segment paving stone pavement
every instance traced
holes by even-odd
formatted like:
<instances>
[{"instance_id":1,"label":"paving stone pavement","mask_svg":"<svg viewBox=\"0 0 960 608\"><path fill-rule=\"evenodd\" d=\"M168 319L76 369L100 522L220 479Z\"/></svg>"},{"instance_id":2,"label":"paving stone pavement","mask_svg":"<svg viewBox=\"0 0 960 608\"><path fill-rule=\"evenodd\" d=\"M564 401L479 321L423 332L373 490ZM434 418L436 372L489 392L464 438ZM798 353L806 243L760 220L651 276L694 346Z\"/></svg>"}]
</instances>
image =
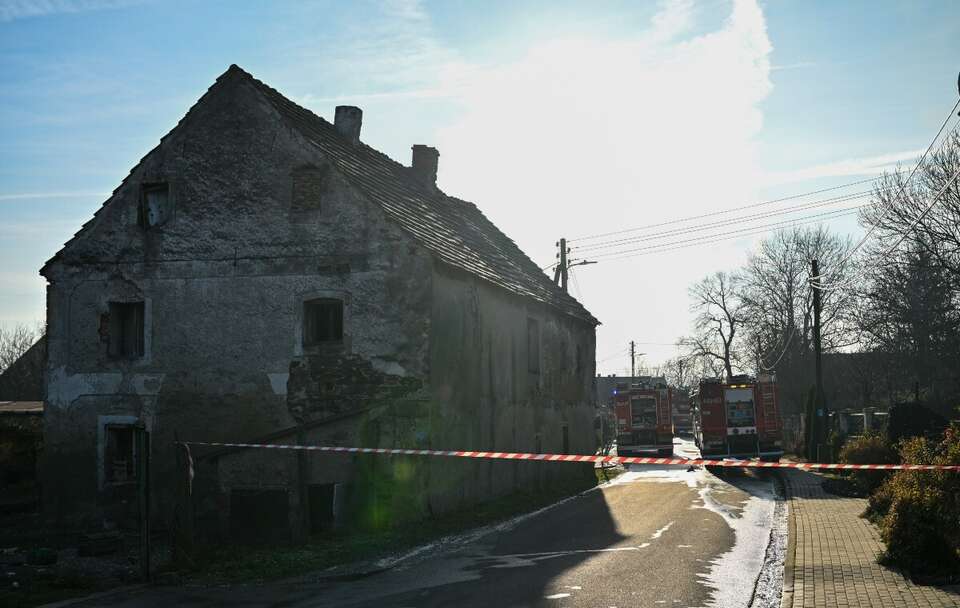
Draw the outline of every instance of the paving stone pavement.
<instances>
[{"instance_id":1,"label":"paving stone pavement","mask_svg":"<svg viewBox=\"0 0 960 608\"><path fill-rule=\"evenodd\" d=\"M916 607L921 608L960 607L960 586L936 587L916 585L900 574L876 564L876 558L883 548L878 529L860 515L866 507L866 499L839 497L825 492L821 486L822 477L814 472L788 471L784 475L789 496L790 540L785 568L784 594L781 608Z\"/></svg>"}]
</instances>

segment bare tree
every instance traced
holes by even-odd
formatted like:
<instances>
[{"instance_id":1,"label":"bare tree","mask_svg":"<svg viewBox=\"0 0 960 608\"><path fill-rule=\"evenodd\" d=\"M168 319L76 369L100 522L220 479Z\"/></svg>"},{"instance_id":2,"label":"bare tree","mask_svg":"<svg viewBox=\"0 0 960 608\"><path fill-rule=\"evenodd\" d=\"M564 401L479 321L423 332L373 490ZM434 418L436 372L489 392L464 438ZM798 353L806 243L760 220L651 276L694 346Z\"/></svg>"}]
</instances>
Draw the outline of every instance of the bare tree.
<instances>
[{"instance_id":1,"label":"bare tree","mask_svg":"<svg viewBox=\"0 0 960 608\"><path fill-rule=\"evenodd\" d=\"M901 239L909 226L916 224L913 230L906 235L906 240L925 251L934 263L952 276L956 280L960 280L960 181L953 181L960 170L960 131L954 131L939 149L933 152L911 181L909 173L902 171L885 175L875 188L873 204L863 209L860 215L861 223L874 228L874 238L884 247L891 247ZM933 205L934 197L941 192L940 198Z\"/></svg>"},{"instance_id":2,"label":"bare tree","mask_svg":"<svg viewBox=\"0 0 960 608\"><path fill-rule=\"evenodd\" d=\"M831 289L821 292L821 336L824 350L829 351L851 346L854 342L850 312L856 299L855 279L857 272L854 262L847 258L852 246L850 241L832 233L822 226L781 231L760 243L759 250L750 255L742 274L742 293L745 319L749 322L750 334L742 343L753 361L759 360L759 371L771 366L783 354L782 361L788 365L795 359L804 357L812 351L813 331L813 295L809 283L812 259L819 260L821 282L828 285L844 285L843 289Z\"/></svg>"},{"instance_id":3,"label":"bare tree","mask_svg":"<svg viewBox=\"0 0 960 608\"><path fill-rule=\"evenodd\" d=\"M17 324L6 328L0 325L0 373L6 370L15 362L43 336L43 326L39 323L35 328L25 324Z\"/></svg>"},{"instance_id":4,"label":"bare tree","mask_svg":"<svg viewBox=\"0 0 960 608\"><path fill-rule=\"evenodd\" d=\"M679 355L668 359L663 363L661 370L669 385L676 387L690 387L694 376L694 367L696 362L688 356Z\"/></svg>"},{"instance_id":5,"label":"bare tree","mask_svg":"<svg viewBox=\"0 0 960 608\"><path fill-rule=\"evenodd\" d=\"M727 378L732 377L734 367L738 364L735 342L744 322L744 309L739 287L740 281L739 277L723 272L717 272L704 278L690 288L690 295L693 301L690 309L697 314L694 321L694 334L684 341L689 350L689 357L703 358L721 363Z\"/></svg>"}]
</instances>

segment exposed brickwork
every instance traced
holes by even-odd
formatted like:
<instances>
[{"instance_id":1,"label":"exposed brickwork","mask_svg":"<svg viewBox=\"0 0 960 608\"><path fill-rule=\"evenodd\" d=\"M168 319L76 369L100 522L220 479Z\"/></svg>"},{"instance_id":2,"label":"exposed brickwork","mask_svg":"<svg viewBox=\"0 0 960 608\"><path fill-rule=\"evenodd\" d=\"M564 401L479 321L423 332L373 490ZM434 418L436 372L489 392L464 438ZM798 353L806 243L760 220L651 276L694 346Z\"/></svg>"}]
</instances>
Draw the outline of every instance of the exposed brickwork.
<instances>
[{"instance_id":1,"label":"exposed brickwork","mask_svg":"<svg viewBox=\"0 0 960 608\"><path fill-rule=\"evenodd\" d=\"M859 516L867 505L864 499L838 497L827 493L821 487L822 476L811 472L788 471L784 473L790 497L791 546L794 550L792 568L788 558L785 589L782 608L910 607L927 608L960 606L960 587L933 587L916 585L900 574L877 564L876 558L883 548L877 528Z\"/></svg>"}]
</instances>

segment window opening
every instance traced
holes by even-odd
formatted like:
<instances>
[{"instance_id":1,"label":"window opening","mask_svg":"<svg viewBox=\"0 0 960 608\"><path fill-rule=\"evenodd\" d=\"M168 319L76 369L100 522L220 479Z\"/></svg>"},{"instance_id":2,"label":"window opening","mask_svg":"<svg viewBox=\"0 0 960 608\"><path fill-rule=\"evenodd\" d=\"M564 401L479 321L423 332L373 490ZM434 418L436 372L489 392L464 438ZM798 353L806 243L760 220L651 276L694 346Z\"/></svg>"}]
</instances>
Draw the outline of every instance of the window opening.
<instances>
[{"instance_id":1,"label":"window opening","mask_svg":"<svg viewBox=\"0 0 960 608\"><path fill-rule=\"evenodd\" d=\"M168 221L171 215L171 208L169 194L169 186L165 183L160 183L156 184L145 184L142 189L140 212L140 223L142 227L147 228L158 226Z\"/></svg>"},{"instance_id":2,"label":"window opening","mask_svg":"<svg viewBox=\"0 0 960 608\"><path fill-rule=\"evenodd\" d=\"M343 301L338 299L321 298L308 301L304 303L304 324L303 341L305 345L313 345L327 343L338 343L343 341Z\"/></svg>"},{"instance_id":3,"label":"window opening","mask_svg":"<svg viewBox=\"0 0 960 608\"><path fill-rule=\"evenodd\" d=\"M105 427L106 433L106 442L104 452L105 479L109 483L124 483L136 481L136 454L134 438L134 427L130 425L108 425Z\"/></svg>"},{"instance_id":4,"label":"window opening","mask_svg":"<svg viewBox=\"0 0 960 608\"><path fill-rule=\"evenodd\" d=\"M109 355L114 358L137 358L144 356L144 302L109 302Z\"/></svg>"}]
</instances>

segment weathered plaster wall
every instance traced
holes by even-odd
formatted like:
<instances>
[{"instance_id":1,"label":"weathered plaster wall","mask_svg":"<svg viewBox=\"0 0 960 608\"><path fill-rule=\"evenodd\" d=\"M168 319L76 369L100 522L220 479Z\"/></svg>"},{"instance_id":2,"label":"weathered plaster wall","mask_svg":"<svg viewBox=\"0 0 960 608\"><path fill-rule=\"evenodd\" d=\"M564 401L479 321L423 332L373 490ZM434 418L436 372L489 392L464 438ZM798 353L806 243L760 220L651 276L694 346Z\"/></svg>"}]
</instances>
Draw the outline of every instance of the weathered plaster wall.
<instances>
[{"instance_id":1,"label":"weathered plaster wall","mask_svg":"<svg viewBox=\"0 0 960 608\"><path fill-rule=\"evenodd\" d=\"M133 416L152 430L155 513L161 521L169 518L174 485L174 438L215 441L248 439L355 403L335 397L353 394L336 381L362 375L366 384L362 396L378 393L377 381L410 388L404 379L426 375L431 259L332 170L319 152L286 127L247 85L227 82L211 91L163 141L139 164L77 239L47 269L49 342L44 476L46 513L60 520L102 518L105 494L98 481L98 437L105 416ZM334 296L345 300L344 346L340 352L326 353L338 371L332 387L311 353L302 347L302 304L305 299ZM100 320L110 301L145 301L145 355L133 361L112 360L100 335ZM172 220L146 231L136 222L141 183L168 182L174 205ZM319 204L305 206L302 195L294 205L292 178L304 166L320 167L324 176ZM332 399L317 399L326 390Z\"/></svg>"},{"instance_id":2,"label":"weathered plaster wall","mask_svg":"<svg viewBox=\"0 0 960 608\"><path fill-rule=\"evenodd\" d=\"M559 453L564 449L562 427L567 426L570 453L594 453L592 392L595 352L595 334L593 326L528 300L519 298L462 272L437 263L434 274L431 332L431 383L433 428L432 444L434 448ZM547 483L562 477L590 476L592 471L580 465L485 461L438 460L430 462L428 508L432 512L442 511L526 486ZM528 319L538 320L540 331L540 373L529 372L527 343ZM577 363L578 344L581 358Z\"/></svg>"}]
</instances>

